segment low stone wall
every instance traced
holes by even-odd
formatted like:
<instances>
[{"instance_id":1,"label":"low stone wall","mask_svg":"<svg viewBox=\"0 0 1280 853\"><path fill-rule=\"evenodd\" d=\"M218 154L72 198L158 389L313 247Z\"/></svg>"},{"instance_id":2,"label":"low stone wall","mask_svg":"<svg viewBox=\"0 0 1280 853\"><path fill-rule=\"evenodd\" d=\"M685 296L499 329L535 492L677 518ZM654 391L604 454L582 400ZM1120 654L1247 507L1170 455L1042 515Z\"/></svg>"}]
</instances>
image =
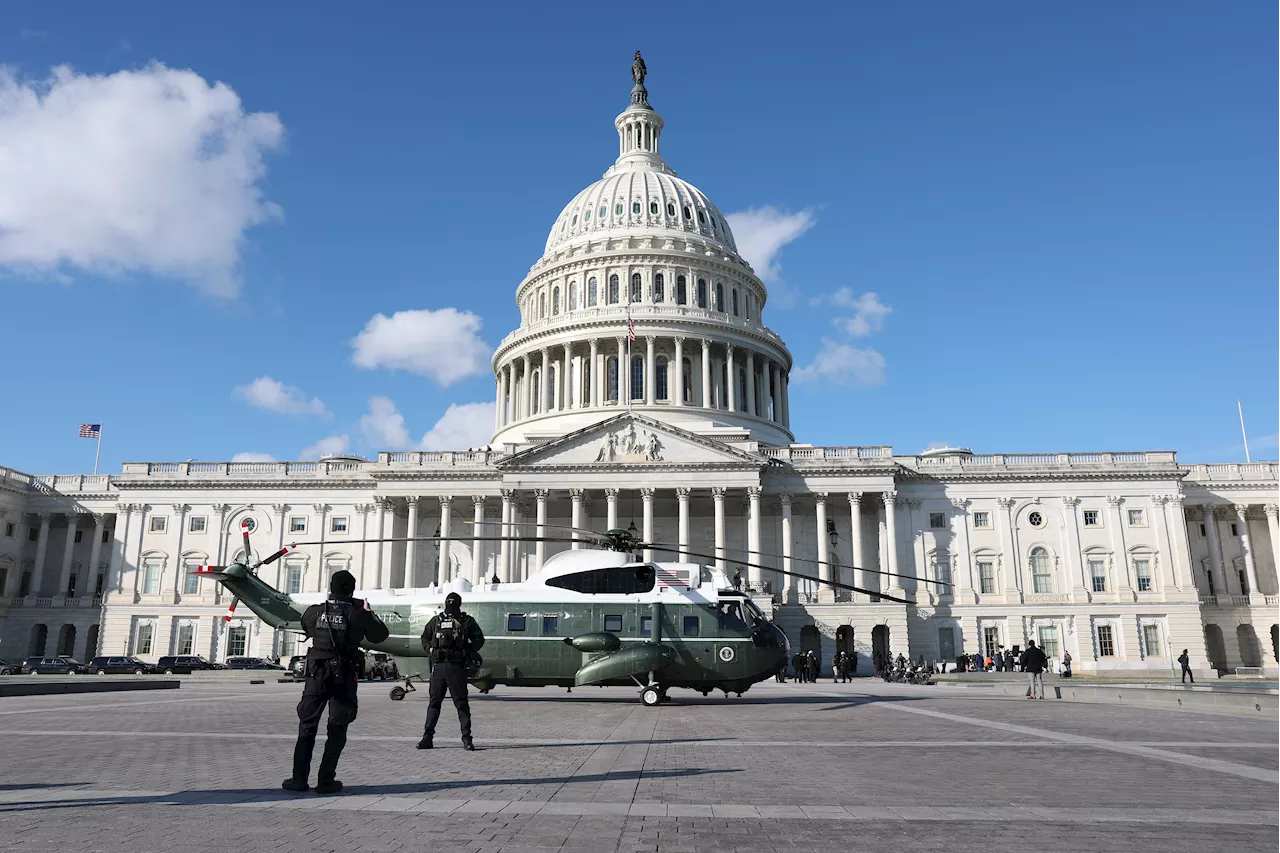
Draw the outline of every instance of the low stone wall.
<instances>
[{"instance_id":1,"label":"low stone wall","mask_svg":"<svg viewBox=\"0 0 1280 853\"><path fill-rule=\"evenodd\" d=\"M1280 691L1260 688L1256 691L1241 689L1217 689L1212 687L1168 686L1133 684L1089 684L1055 681L1045 685L1045 698L1082 702L1149 706L1197 712L1224 713L1276 717L1280 712ZM972 686L976 689L1011 697L1025 698L1027 687L1026 680L990 682Z\"/></svg>"},{"instance_id":2,"label":"low stone wall","mask_svg":"<svg viewBox=\"0 0 1280 853\"><path fill-rule=\"evenodd\" d=\"M179 689L181 683L175 679L127 679L105 678L96 679L82 676L69 679L57 679L46 676L25 676L0 680L0 697L92 693L149 690Z\"/></svg>"}]
</instances>

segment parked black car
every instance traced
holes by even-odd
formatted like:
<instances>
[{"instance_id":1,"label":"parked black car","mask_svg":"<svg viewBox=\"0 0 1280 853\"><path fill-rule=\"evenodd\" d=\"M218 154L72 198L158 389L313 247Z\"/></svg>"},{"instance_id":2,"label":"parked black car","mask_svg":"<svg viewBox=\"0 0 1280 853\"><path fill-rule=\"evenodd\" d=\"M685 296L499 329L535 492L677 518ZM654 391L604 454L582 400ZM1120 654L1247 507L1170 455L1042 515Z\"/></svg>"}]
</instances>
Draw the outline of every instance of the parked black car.
<instances>
[{"instance_id":1,"label":"parked black car","mask_svg":"<svg viewBox=\"0 0 1280 853\"><path fill-rule=\"evenodd\" d=\"M0 675L13 675L20 674L22 669L22 665L17 663L11 663L0 658Z\"/></svg>"},{"instance_id":2,"label":"parked black car","mask_svg":"<svg viewBox=\"0 0 1280 853\"><path fill-rule=\"evenodd\" d=\"M92 659L88 665L88 671L98 675L115 674L128 674L141 675L156 672L154 666L135 657L127 656L100 656Z\"/></svg>"},{"instance_id":3,"label":"parked black car","mask_svg":"<svg viewBox=\"0 0 1280 853\"><path fill-rule=\"evenodd\" d=\"M30 657L24 663L22 668L23 674L34 675L44 674L55 675L76 675L88 671L84 664L68 656L59 656L55 657Z\"/></svg>"},{"instance_id":4,"label":"parked black car","mask_svg":"<svg viewBox=\"0 0 1280 853\"><path fill-rule=\"evenodd\" d=\"M179 655L175 656L162 656L157 663L157 671L167 675L180 674L189 674L195 671L213 671L225 668L200 656L188 655Z\"/></svg>"},{"instance_id":5,"label":"parked black car","mask_svg":"<svg viewBox=\"0 0 1280 853\"><path fill-rule=\"evenodd\" d=\"M307 655L295 655L289 660L288 670L296 681L300 681L305 680L305 670Z\"/></svg>"},{"instance_id":6,"label":"parked black car","mask_svg":"<svg viewBox=\"0 0 1280 853\"><path fill-rule=\"evenodd\" d=\"M282 670L285 668L262 658L244 657L229 657L226 662L228 670Z\"/></svg>"}]
</instances>

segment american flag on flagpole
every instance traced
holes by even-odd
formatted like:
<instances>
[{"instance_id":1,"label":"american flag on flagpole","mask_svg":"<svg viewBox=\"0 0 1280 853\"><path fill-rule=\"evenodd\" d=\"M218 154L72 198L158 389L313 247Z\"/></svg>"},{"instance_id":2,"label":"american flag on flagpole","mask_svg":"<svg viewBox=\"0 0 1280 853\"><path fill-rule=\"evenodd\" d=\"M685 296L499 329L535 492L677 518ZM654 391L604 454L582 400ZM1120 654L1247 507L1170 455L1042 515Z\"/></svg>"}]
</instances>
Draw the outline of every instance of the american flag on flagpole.
<instances>
[{"instance_id":1,"label":"american flag on flagpole","mask_svg":"<svg viewBox=\"0 0 1280 853\"><path fill-rule=\"evenodd\" d=\"M636 339L634 324L633 320L628 316L628 341L633 343Z\"/></svg>"},{"instance_id":2,"label":"american flag on flagpole","mask_svg":"<svg viewBox=\"0 0 1280 853\"><path fill-rule=\"evenodd\" d=\"M80 424L79 429L78 436L84 438L100 438L101 424Z\"/></svg>"}]
</instances>

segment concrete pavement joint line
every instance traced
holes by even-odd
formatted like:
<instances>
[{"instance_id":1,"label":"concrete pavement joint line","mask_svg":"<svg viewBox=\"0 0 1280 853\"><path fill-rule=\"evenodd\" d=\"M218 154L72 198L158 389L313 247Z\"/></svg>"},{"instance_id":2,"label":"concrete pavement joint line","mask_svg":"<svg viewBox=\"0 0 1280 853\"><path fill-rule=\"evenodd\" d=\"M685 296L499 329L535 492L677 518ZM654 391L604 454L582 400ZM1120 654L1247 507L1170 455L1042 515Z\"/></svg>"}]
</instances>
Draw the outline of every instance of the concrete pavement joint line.
<instances>
[{"instance_id":1,"label":"concrete pavement joint line","mask_svg":"<svg viewBox=\"0 0 1280 853\"><path fill-rule=\"evenodd\" d=\"M620 754L620 748L616 742L629 739L627 735L634 726L639 711L648 709L632 709L594 751L583 760L569 777L551 792L549 799L553 800L569 784L577 777L602 774L608 771Z\"/></svg>"},{"instance_id":2,"label":"concrete pavement joint line","mask_svg":"<svg viewBox=\"0 0 1280 853\"><path fill-rule=\"evenodd\" d=\"M1143 746L1060 732L1003 722L990 721L915 707L907 707L901 703L867 703L874 707L1011 732L1060 741L1092 746L1101 749L1165 761L1273 784L1280 783L1280 775L1277 771L1183 753L1168 752Z\"/></svg>"},{"instance_id":3,"label":"concrete pavement joint line","mask_svg":"<svg viewBox=\"0 0 1280 853\"><path fill-rule=\"evenodd\" d=\"M48 713L53 714L93 712L102 709L170 704L207 702L212 701L206 696L147 701L91 704L78 705L74 707L63 706L48 706L0 711L0 715L9 715L39 713ZM245 701L262 701L277 698L273 693L255 696L239 696L227 699L228 702L239 703Z\"/></svg>"},{"instance_id":4,"label":"concrete pavement joint line","mask_svg":"<svg viewBox=\"0 0 1280 853\"><path fill-rule=\"evenodd\" d=\"M351 794L324 797L307 794L254 793L228 791L178 792L32 789L0 792L0 813L15 813L28 810L22 807L72 802L82 808L95 805L146 804L185 806L219 805L234 808L274 808L404 813L599 816L712 817L722 819L788 818L815 821L1001 821L1021 821L1083 824L1107 822L1280 825L1280 816L1273 810L1124 808L994 807L974 808L926 804L865 807L822 805L784 805L587 802L573 801L422 798L410 795Z\"/></svg>"}]
</instances>

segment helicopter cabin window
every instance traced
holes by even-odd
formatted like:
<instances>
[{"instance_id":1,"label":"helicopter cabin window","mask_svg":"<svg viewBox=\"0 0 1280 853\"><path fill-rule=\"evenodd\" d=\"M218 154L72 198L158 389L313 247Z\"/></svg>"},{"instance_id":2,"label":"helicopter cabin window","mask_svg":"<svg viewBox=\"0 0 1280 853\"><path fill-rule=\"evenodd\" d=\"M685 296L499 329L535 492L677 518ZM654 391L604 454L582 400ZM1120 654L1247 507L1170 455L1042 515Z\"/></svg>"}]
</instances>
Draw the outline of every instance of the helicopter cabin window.
<instances>
[{"instance_id":1,"label":"helicopter cabin window","mask_svg":"<svg viewBox=\"0 0 1280 853\"><path fill-rule=\"evenodd\" d=\"M554 636L558 634L558 616L542 616L542 636Z\"/></svg>"},{"instance_id":2,"label":"helicopter cabin window","mask_svg":"<svg viewBox=\"0 0 1280 853\"><path fill-rule=\"evenodd\" d=\"M654 588L655 578L654 569L650 566L621 566L580 572L547 579L546 585L589 594L624 594L648 592Z\"/></svg>"},{"instance_id":3,"label":"helicopter cabin window","mask_svg":"<svg viewBox=\"0 0 1280 853\"><path fill-rule=\"evenodd\" d=\"M735 601L721 601L717 607L719 622L719 627L723 630L741 631L747 629L748 625L742 616L739 603Z\"/></svg>"},{"instance_id":4,"label":"helicopter cabin window","mask_svg":"<svg viewBox=\"0 0 1280 853\"><path fill-rule=\"evenodd\" d=\"M526 630L526 618L525 614L508 614L507 619L507 630L513 632L522 632Z\"/></svg>"},{"instance_id":5,"label":"helicopter cabin window","mask_svg":"<svg viewBox=\"0 0 1280 853\"><path fill-rule=\"evenodd\" d=\"M620 615L606 615L604 618L604 629L606 632L617 633L621 632L623 628L623 617Z\"/></svg>"},{"instance_id":6,"label":"helicopter cabin window","mask_svg":"<svg viewBox=\"0 0 1280 853\"><path fill-rule=\"evenodd\" d=\"M695 637L700 635L700 621L698 616L694 615L683 616L683 635L687 637Z\"/></svg>"},{"instance_id":7,"label":"helicopter cabin window","mask_svg":"<svg viewBox=\"0 0 1280 853\"><path fill-rule=\"evenodd\" d=\"M640 619L640 628L639 632L642 637L652 636L652 623L653 621L651 616L642 616Z\"/></svg>"}]
</instances>

